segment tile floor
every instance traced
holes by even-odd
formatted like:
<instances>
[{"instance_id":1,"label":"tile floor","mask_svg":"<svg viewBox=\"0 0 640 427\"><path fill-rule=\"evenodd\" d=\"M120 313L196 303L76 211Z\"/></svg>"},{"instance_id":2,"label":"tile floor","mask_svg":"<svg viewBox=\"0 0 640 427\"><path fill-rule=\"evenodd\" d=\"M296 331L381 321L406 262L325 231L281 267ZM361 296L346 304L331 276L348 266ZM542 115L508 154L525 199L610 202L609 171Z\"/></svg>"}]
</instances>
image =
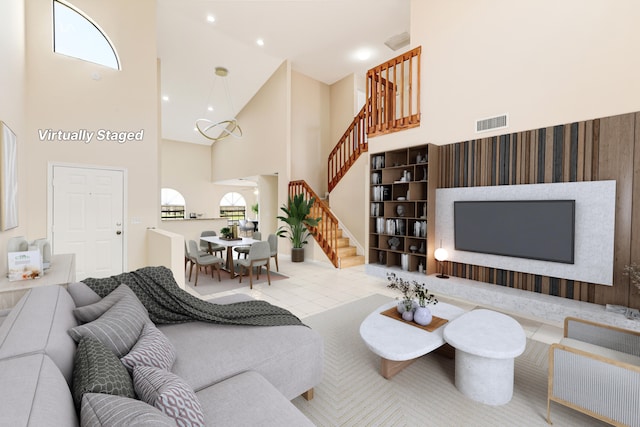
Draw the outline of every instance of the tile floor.
<instances>
[{"instance_id":1,"label":"tile floor","mask_svg":"<svg viewBox=\"0 0 640 427\"><path fill-rule=\"evenodd\" d=\"M309 261L302 263L292 263L288 257L279 254L280 272L289 278L273 282L271 286L257 283L251 291L247 286L239 289L203 296L193 293L197 296L206 299L237 293L245 293L257 299L265 300L273 304L286 308L299 317L303 318L376 293L396 297L398 293L387 288L385 280L366 274L362 265L345 269L336 269L328 263ZM518 320L529 338L548 343L558 342L562 336L562 329L554 324L545 323L542 319L525 318L515 313L506 313ZM439 294L435 296L441 301L451 303L466 309L470 309L479 306L472 301L465 301ZM273 261L271 266L275 268Z\"/></svg>"}]
</instances>

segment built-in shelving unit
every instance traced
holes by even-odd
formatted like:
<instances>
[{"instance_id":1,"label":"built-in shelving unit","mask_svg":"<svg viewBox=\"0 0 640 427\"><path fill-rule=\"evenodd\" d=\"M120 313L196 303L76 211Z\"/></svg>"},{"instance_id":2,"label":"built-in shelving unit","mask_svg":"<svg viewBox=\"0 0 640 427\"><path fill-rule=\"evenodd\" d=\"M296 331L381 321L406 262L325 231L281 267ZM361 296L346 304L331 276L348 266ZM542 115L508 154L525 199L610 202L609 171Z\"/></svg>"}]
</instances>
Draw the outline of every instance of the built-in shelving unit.
<instances>
[{"instance_id":1,"label":"built-in shelving unit","mask_svg":"<svg viewBox=\"0 0 640 427\"><path fill-rule=\"evenodd\" d=\"M379 153L371 154L370 177L369 263L399 268L409 271L434 272L433 250L433 237L435 210L435 194L437 175L437 164L438 147L430 145L423 145Z\"/></svg>"}]
</instances>

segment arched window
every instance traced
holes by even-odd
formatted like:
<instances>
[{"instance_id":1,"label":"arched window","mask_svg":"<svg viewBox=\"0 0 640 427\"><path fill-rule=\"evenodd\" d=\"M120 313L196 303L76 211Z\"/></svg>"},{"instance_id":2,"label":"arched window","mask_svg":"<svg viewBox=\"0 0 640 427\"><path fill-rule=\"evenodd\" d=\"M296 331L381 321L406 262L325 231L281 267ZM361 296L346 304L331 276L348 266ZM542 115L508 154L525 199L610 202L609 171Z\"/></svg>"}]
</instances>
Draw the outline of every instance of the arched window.
<instances>
[{"instance_id":1,"label":"arched window","mask_svg":"<svg viewBox=\"0 0 640 427\"><path fill-rule=\"evenodd\" d=\"M161 188L161 219L181 219L185 218L185 206L186 206L184 197L177 190L170 188Z\"/></svg>"},{"instance_id":2,"label":"arched window","mask_svg":"<svg viewBox=\"0 0 640 427\"><path fill-rule=\"evenodd\" d=\"M120 69L120 64L116 50L110 40L94 21L77 9L68 4L57 0L53 1L54 52L102 65L118 70Z\"/></svg>"},{"instance_id":3,"label":"arched window","mask_svg":"<svg viewBox=\"0 0 640 427\"><path fill-rule=\"evenodd\" d=\"M229 220L235 221L246 217L246 202L243 196L236 192L229 192L224 195L221 199L220 204L220 216Z\"/></svg>"}]
</instances>

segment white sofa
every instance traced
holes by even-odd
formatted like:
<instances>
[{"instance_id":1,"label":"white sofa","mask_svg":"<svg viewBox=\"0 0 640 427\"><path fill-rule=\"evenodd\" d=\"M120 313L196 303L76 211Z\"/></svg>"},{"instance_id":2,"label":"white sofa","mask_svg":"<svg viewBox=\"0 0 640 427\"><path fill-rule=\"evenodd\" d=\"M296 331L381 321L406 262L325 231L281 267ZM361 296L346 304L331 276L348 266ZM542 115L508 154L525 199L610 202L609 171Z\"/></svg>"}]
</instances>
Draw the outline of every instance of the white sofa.
<instances>
[{"instance_id":1,"label":"white sofa","mask_svg":"<svg viewBox=\"0 0 640 427\"><path fill-rule=\"evenodd\" d=\"M227 326L198 322L188 323L158 326L174 346L176 357L171 371L182 379L192 388L201 404L206 425L227 426L309 426L313 425L289 400L311 390L322 378L323 344L318 334L304 326L251 327L247 326ZM71 388L77 344L68 333L69 329L79 325L73 313L76 303L68 291L58 285L31 289L4 318L0 327L0 426L50 426L54 419L57 426L78 426L81 421L72 396ZM236 302L237 298L217 301L223 303Z\"/></svg>"}]
</instances>

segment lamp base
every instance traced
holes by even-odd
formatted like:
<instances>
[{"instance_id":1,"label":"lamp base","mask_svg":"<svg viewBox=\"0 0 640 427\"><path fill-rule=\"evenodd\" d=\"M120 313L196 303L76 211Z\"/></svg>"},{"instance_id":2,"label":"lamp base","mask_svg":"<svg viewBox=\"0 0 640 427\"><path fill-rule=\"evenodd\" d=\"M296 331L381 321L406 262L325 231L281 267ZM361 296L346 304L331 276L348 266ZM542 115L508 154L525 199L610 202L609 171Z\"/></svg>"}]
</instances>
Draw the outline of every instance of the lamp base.
<instances>
[{"instance_id":1,"label":"lamp base","mask_svg":"<svg viewBox=\"0 0 640 427\"><path fill-rule=\"evenodd\" d=\"M435 276L438 278L443 279L448 279L449 277L449 276L442 274L440 274Z\"/></svg>"}]
</instances>

